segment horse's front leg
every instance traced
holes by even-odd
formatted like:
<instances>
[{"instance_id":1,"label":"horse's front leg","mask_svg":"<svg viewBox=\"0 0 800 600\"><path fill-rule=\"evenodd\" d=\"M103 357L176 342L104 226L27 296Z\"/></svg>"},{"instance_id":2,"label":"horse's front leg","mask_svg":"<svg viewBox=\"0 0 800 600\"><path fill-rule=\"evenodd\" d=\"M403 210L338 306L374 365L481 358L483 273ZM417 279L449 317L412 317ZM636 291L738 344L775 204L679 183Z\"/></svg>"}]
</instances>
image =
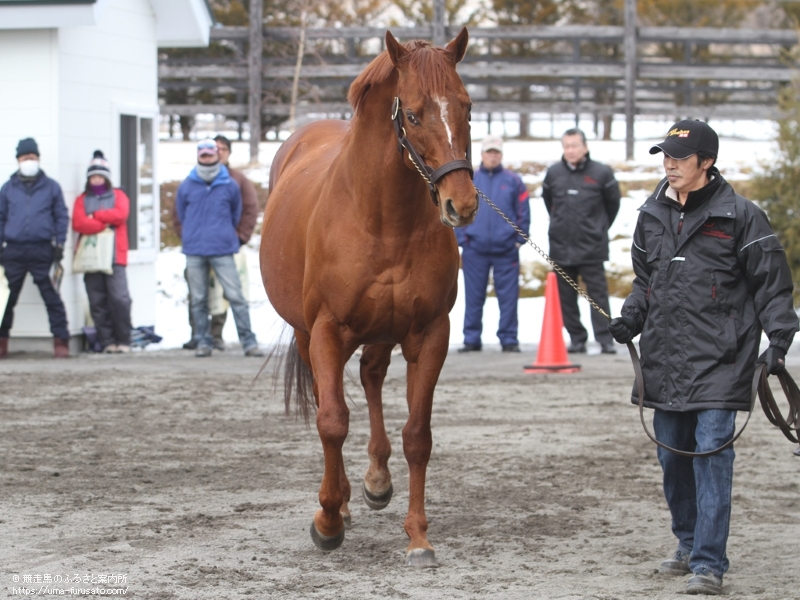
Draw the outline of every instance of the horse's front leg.
<instances>
[{"instance_id":1,"label":"horse's front leg","mask_svg":"<svg viewBox=\"0 0 800 600\"><path fill-rule=\"evenodd\" d=\"M427 539L428 523L424 509L426 471L432 448L432 439L430 427L434 389L447 354L449 341L449 318L446 314L433 322L421 335L409 337L403 345L404 354L408 362L407 379L408 383L407 398L409 409L409 418L402 432L405 457L409 468L409 509L404 525L405 530L410 539L405 560L408 566L427 567L438 567L433 548Z\"/></svg>"},{"instance_id":2,"label":"horse's front leg","mask_svg":"<svg viewBox=\"0 0 800 600\"><path fill-rule=\"evenodd\" d=\"M314 542L321 550L328 551L338 548L344 540L344 519L340 511L345 500L342 485L344 471L342 449L349 428L349 412L344 398L343 381L344 358L343 345L338 327L334 323L318 321L312 329L309 350L318 407L317 416L317 426L324 453L324 473L319 493L319 501L322 508L316 512L311 528L311 535Z\"/></svg>"},{"instance_id":3,"label":"horse's front leg","mask_svg":"<svg viewBox=\"0 0 800 600\"><path fill-rule=\"evenodd\" d=\"M388 463L391 453L391 446L385 429L382 402L382 388L391 359L391 354L394 344L378 344L366 346L360 360L360 376L369 408L370 438L368 447L369 467L365 474L362 491L365 502L372 510L380 510L388 506L393 494L393 488Z\"/></svg>"}]
</instances>

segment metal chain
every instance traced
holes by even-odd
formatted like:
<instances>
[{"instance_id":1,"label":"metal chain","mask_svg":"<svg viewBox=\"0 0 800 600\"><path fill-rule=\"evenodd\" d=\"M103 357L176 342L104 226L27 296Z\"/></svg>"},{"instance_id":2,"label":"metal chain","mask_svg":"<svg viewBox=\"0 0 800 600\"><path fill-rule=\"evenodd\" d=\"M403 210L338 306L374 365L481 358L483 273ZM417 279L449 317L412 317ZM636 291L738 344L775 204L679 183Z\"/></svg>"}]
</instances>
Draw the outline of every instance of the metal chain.
<instances>
[{"instance_id":1,"label":"metal chain","mask_svg":"<svg viewBox=\"0 0 800 600\"><path fill-rule=\"evenodd\" d=\"M513 222L503 213L499 207L495 204L480 190L476 188L480 197L504 219L509 225L513 227L520 236L530 245L536 250L553 269L557 273L578 293L582 296L589 302L591 306L607 319L611 319L610 315L605 312L583 289L533 241Z\"/></svg>"}]
</instances>

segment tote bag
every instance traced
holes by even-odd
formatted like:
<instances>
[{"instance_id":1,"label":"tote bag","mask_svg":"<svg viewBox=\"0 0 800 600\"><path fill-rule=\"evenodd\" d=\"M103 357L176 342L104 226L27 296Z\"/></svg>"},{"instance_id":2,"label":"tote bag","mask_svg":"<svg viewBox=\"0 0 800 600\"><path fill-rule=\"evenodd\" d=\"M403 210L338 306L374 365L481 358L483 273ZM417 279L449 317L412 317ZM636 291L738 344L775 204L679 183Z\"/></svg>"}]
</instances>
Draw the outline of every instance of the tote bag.
<instances>
[{"instance_id":1,"label":"tote bag","mask_svg":"<svg viewBox=\"0 0 800 600\"><path fill-rule=\"evenodd\" d=\"M109 228L97 234L80 236L73 260L72 273L88 273L99 272L109 275L113 274L113 260L115 248L115 238L114 231Z\"/></svg>"},{"instance_id":2,"label":"tote bag","mask_svg":"<svg viewBox=\"0 0 800 600\"><path fill-rule=\"evenodd\" d=\"M5 312L5 310L10 293L7 280L5 274L4 269L2 265L0 265L0 320Z\"/></svg>"}]
</instances>

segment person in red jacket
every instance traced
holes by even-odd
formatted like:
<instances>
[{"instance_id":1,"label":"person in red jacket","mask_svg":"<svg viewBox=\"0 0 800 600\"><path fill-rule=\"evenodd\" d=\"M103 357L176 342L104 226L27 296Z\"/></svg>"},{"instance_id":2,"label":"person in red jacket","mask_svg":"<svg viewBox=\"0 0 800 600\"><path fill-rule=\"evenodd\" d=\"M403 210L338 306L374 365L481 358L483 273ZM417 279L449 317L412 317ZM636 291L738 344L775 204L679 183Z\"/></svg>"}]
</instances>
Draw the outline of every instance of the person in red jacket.
<instances>
[{"instance_id":1,"label":"person in red jacket","mask_svg":"<svg viewBox=\"0 0 800 600\"><path fill-rule=\"evenodd\" d=\"M129 294L126 274L127 256L129 247L127 225L130 203L129 199L122 189L113 189L109 164L101 151L96 150L88 168L85 191L75 201L73 212L73 229L83 235L97 234L109 227L115 232L115 252L112 275L97 272L84 274L84 281L89 301L91 315L95 325L98 340L106 353L130 353L131 325L131 299Z\"/></svg>"}]
</instances>

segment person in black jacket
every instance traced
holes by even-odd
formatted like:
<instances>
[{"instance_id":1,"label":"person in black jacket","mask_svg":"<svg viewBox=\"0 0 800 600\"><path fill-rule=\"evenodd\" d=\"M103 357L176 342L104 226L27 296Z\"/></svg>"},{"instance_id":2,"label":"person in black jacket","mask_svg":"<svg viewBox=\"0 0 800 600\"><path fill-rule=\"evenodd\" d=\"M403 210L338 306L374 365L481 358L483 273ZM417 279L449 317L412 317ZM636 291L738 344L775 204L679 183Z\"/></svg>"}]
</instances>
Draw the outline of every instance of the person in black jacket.
<instances>
[{"instance_id":1,"label":"person in black jacket","mask_svg":"<svg viewBox=\"0 0 800 600\"><path fill-rule=\"evenodd\" d=\"M39 150L34 138L25 138L18 143L16 156L20 167L0 189L0 263L4 267L9 287L9 297L0 327L0 358L7 357L9 333L13 323L14 311L26 274L30 273L39 290L46 307L54 340L54 358L65 358L69 356L69 334L65 306L50 277L50 269L53 264L61 261L69 223L69 216L59 184L45 175L39 165Z\"/></svg>"},{"instance_id":2,"label":"person in black jacket","mask_svg":"<svg viewBox=\"0 0 800 600\"><path fill-rule=\"evenodd\" d=\"M655 409L653 425L657 439L671 448L695 453L715 450L733 437L736 411L749 409L752 380L757 362L765 363L770 374L784 369L784 358L799 325L792 301L793 282L785 254L763 211L734 191L714 165L718 154L718 135L704 121L684 120L672 126L663 142L650 148L651 154L662 152L666 178L660 182L654 194L641 206L631 251L635 275L633 289L618 317L609 322L609 330L618 342L626 343L639 334L645 406ZM730 521L734 450L730 448L706 458L685 458L659 447L658 457L663 470L663 487L678 544L674 555L660 564L661 573L679 575L693 573L687 584L687 593L721 594L723 574L729 569L726 547ZM769 348L757 359L762 328L770 340ZM633 403L639 403L634 388Z\"/></svg>"},{"instance_id":3,"label":"person in black jacket","mask_svg":"<svg viewBox=\"0 0 800 600\"><path fill-rule=\"evenodd\" d=\"M563 155L561 161L551 166L548 170L543 183L542 196L551 219L549 230L550 256L576 283L579 275L583 280L588 294L609 314L608 288L603 262L608 260L608 230L617 215L620 204L620 190L611 168L590 158L584 133L578 128L566 130L562 138ZM581 321L577 292L562 277L558 277L558 288L563 321L571 339L568 351L574 353L585 353L588 334ZM614 354L616 349L608 332L606 319L597 311L590 311L595 340L601 344L601 353Z\"/></svg>"}]
</instances>

